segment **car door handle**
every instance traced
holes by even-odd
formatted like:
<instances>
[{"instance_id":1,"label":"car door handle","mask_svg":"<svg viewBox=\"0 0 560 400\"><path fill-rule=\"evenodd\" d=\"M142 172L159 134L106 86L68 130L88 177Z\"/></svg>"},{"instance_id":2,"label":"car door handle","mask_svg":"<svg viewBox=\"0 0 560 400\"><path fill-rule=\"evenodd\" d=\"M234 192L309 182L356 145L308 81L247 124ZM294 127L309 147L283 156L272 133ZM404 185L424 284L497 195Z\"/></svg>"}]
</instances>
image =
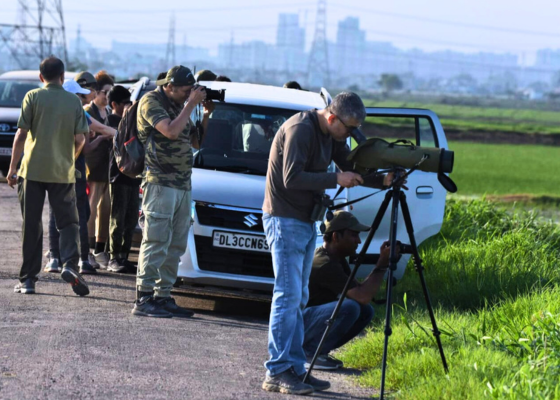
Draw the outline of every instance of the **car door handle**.
<instances>
[{"instance_id":1,"label":"car door handle","mask_svg":"<svg viewBox=\"0 0 560 400\"><path fill-rule=\"evenodd\" d=\"M418 188L417 186L416 192L417 196L421 197L433 195L433 188L429 186L419 186Z\"/></svg>"}]
</instances>

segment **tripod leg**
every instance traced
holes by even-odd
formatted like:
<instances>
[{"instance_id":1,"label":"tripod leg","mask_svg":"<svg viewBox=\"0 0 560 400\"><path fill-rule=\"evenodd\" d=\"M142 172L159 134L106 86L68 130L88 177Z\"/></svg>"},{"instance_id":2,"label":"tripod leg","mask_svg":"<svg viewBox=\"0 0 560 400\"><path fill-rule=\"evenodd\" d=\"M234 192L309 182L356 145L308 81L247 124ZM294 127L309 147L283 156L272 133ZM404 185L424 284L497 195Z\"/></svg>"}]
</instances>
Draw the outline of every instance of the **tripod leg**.
<instances>
[{"instance_id":1,"label":"tripod leg","mask_svg":"<svg viewBox=\"0 0 560 400\"><path fill-rule=\"evenodd\" d=\"M386 315L384 333L384 345L382 361L382 373L380 391L380 400L383 400L384 395L387 361L387 356L389 337L392 333L391 323L392 307L393 274L397 267L396 245L397 243L398 211L401 190L399 186L398 188L393 189L391 219L389 243L390 241L390 263L387 284Z\"/></svg>"},{"instance_id":2,"label":"tripod leg","mask_svg":"<svg viewBox=\"0 0 560 400\"><path fill-rule=\"evenodd\" d=\"M413 251L412 255L414 259L415 268L419 275L420 280L432 325L434 338L435 337L440 354L445 372L448 373L448 367L440 337L441 333L438 329L425 279L423 272L424 268L418 250L414 235L414 231L408 206L406 202L406 196L404 192L401 192L400 199L400 203L410 242Z\"/></svg>"},{"instance_id":3,"label":"tripod leg","mask_svg":"<svg viewBox=\"0 0 560 400\"><path fill-rule=\"evenodd\" d=\"M378 228L387 209L393 195L393 190L387 191L387 194L379 209L363 246L358 256L354 267L348 279L330 318L326 322L327 326L315 353L307 373L305 376L303 381L305 382L310 374L323 347L324 343L339 312L341 306L345 298L351 282L355 279L355 276L360 265Z\"/></svg>"}]
</instances>

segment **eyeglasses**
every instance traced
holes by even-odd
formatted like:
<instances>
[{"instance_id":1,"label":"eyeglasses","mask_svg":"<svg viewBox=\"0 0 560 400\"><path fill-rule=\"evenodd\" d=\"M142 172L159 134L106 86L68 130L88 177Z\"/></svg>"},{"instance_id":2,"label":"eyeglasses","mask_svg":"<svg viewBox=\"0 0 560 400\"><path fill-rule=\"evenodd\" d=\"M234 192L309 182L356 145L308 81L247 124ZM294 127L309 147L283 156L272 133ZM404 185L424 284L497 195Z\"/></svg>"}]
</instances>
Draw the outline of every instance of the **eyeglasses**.
<instances>
[{"instance_id":1,"label":"eyeglasses","mask_svg":"<svg viewBox=\"0 0 560 400\"><path fill-rule=\"evenodd\" d=\"M339 117L335 115L337 119L341 122L346 129L346 130L349 135L353 130L362 128L361 127L361 124L357 126L354 126L348 125Z\"/></svg>"},{"instance_id":2,"label":"eyeglasses","mask_svg":"<svg viewBox=\"0 0 560 400\"><path fill-rule=\"evenodd\" d=\"M108 90L100 90L98 91L106 95L108 95L106 94L110 91Z\"/></svg>"}]
</instances>

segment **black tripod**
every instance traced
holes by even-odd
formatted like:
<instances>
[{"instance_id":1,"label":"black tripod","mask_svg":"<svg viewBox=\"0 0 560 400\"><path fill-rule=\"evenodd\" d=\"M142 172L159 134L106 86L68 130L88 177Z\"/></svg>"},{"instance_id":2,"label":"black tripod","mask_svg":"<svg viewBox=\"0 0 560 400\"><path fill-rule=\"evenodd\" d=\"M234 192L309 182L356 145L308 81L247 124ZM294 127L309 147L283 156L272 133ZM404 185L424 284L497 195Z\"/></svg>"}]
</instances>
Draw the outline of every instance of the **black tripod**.
<instances>
[{"instance_id":1,"label":"black tripod","mask_svg":"<svg viewBox=\"0 0 560 400\"><path fill-rule=\"evenodd\" d=\"M425 280L423 273L424 269L415 240L413 227L405 194L402 190L402 185L407 175L401 170L396 170L392 188L387 193L379 209L363 246L356 260L354 268L351 273L330 319L326 321L326 329L319 344L304 380L304 383L310 374L321 351L325 340L339 312L341 306L346 296L350 284L354 279L358 269L362 263L367 250L392 199L390 230L390 262L388 270L385 327L384 331L385 337L382 364L382 374L380 390L380 399L383 399L385 386L386 366L387 354L389 337L392 333L391 325L393 276L396 269L398 260L396 252L397 238L398 212L400 204L410 242L411 253L414 259L415 268L418 272L435 337L445 372L449 372L440 337L441 333L438 329Z\"/></svg>"}]
</instances>

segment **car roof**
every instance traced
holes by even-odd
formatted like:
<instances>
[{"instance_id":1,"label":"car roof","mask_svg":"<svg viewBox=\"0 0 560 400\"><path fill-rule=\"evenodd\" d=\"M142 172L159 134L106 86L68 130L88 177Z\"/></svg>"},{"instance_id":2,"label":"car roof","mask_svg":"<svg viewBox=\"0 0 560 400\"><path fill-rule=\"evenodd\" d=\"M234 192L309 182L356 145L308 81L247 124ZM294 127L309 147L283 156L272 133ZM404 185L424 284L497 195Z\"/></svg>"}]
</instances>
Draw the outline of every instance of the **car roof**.
<instances>
[{"instance_id":1,"label":"car roof","mask_svg":"<svg viewBox=\"0 0 560 400\"><path fill-rule=\"evenodd\" d=\"M204 81L199 83L213 90L226 89L225 102L236 104L249 104L253 105L298 110L305 110L313 108L322 109L326 106L325 102L319 93L301 90L289 89L280 87L247 83L227 82Z\"/></svg>"},{"instance_id":2,"label":"car roof","mask_svg":"<svg viewBox=\"0 0 560 400\"><path fill-rule=\"evenodd\" d=\"M16 71L12 71L4 73L0 75L0 79L5 80L15 80L36 81L40 81L39 77L40 71L38 70L20 70ZM73 79L77 73L75 72L65 71L65 78L69 79Z\"/></svg>"}]
</instances>

